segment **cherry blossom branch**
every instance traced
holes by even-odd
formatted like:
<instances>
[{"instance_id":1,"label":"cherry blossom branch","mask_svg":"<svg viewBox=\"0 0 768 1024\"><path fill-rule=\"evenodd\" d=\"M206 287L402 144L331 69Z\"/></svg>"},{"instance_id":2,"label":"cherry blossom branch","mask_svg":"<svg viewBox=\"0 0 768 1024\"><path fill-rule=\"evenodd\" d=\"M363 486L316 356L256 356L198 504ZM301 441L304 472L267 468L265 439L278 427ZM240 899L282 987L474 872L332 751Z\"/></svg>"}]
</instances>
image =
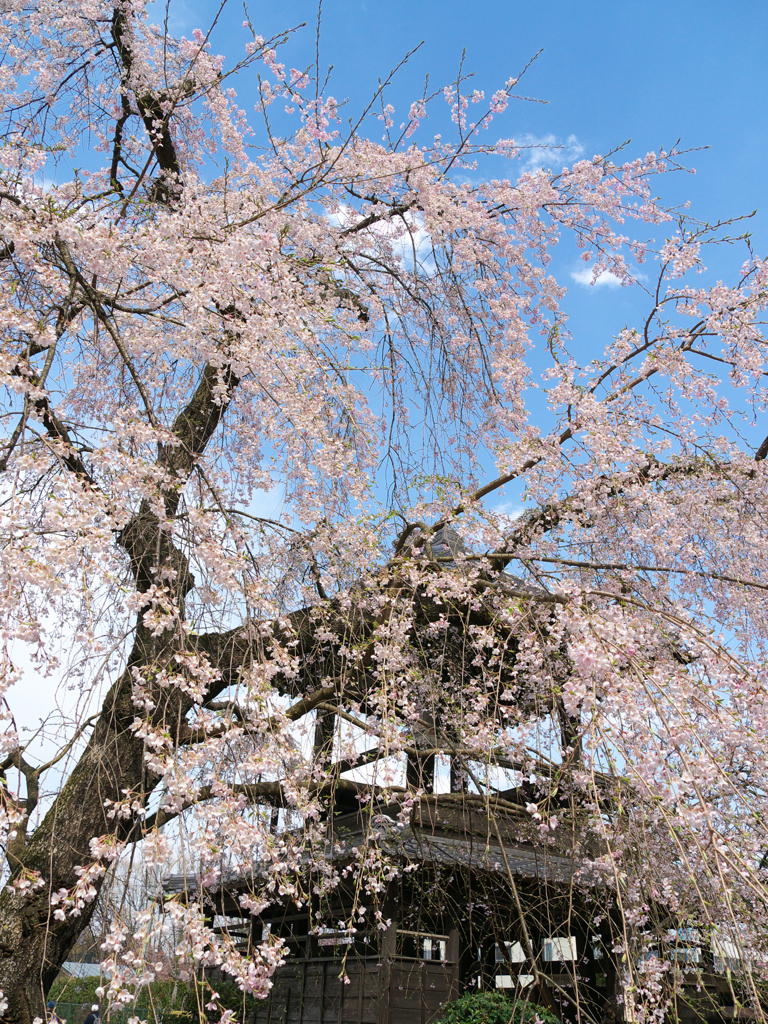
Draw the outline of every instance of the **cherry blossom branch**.
<instances>
[{"instance_id":1,"label":"cherry blossom branch","mask_svg":"<svg viewBox=\"0 0 768 1024\"><path fill-rule=\"evenodd\" d=\"M689 350L694 354L699 355L710 360L733 367L739 365L732 360L724 359L709 352L700 349L692 348ZM761 376L768 376L768 371L761 371Z\"/></svg>"},{"instance_id":2,"label":"cherry blossom branch","mask_svg":"<svg viewBox=\"0 0 768 1024\"><path fill-rule=\"evenodd\" d=\"M95 484L70 438L66 427L53 412L48 394L38 394L31 400L25 395L24 410L0 460L0 473L7 469L8 462L25 428L30 403L40 417L50 437L65 444L68 451L63 460L66 467L77 477L86 481L94 488ZM46 351L46 358L40 374L24 373L18 363L12 370L13 375L32 384L39 392L43 390L55 356L57 345L66 329L82 310L82 305L74 303L76 279L70 275L70 284L68 294L57 318L54 341L45 349L40 349L30 353L29 358L39 352Z\"/></svg>"},{"instance_id":3,"label":"cherry blossom branch","mask_svg":"<svg viewBox=\"0 0 768 1024\"><path fill-rule=\"evenodd\" d=\"M477 489L463 501L454 507L449 514L443 517L429 528L434 533L468 510L475 504L490 494L523 475L544 461L546 454L528 458L519 468L498 477ZM569 427L561 433L555 442L559 447L574 436L573 430Z\"/></svg>"},{"instance_id":4,"label":"cherry blossom branch","mask_svg":"<svg viewBox=\"0 0 768 1024\"><path fill-rule=\"evenodd\" d=\"M295 790L280 782L262 782L250 784L231 784L225 788L233 796L244 796L251 804L271 806L278 808L290 808L295 806ZM333 779L327 782L310 783L301 789L311 800L331 795L335 792L343 792L362 797L374 796L382 793L393 794L403 794L407 792L403 787L370 785L343 779ZM143 832L147 833L160 828L193 807L213 799L220 799L222 795L221 786L202 786L194 799L186 801L177 809L168 812L161 808L156 812L146 818L143 824Z\"/></svg>"},{"instance_id":5,"label":"cherry blossom branch","mask_svg":"<svg viewBox=\"0 0 768 1024\"><path fill-rule=\"evenodd\" d=\"M593 562L535 555L526 555L524 560L534 562L542 562L550 564L560 564L572 567L599 570L607 570L647 572L693 575L760 589L768 590L768 585L742 577L736 577L709 570L699 570L683 567L655 566L642 564ZM491 554L482 556L469 556L480 558L499 559L508 557L505 553Z\"/></svg>"},{"instance_id":6,"label":"cherry blossom branch","mask_svg":"<svg viewBox=\"0 0 768 1024\"><path fill-rule=\"evenodd\" d=\"M280 716L273 716L265 722L261 721L255 724L259 732L271 729L280 730L285 720L292 722L298 721L317 708L327 708L325 702L329 696L339 695L339 686L331 685L321 689L292 705ZM181 723L176 731L175 741L182 747L206 742L207 740L227 734L233 727L233 723L221 722L194 729ZM242 710L226 703L220 704L206 704L207 709L232 711L242 724L247 724L249 718ZM234 726L237 733L242 732L242 725Z\"/></svg>"},{"instance_id":7,"label":"cherry blossom branch","mask_svg":"<svg viewBox=\"0 0 768 1024\"><path fill-rule=\"evenodd\" d=\"M62 760L75 745L82 736L84 732L94 724L100 718L101 710L79 724L72 735L67 742L55 756L42 765L38 766L35 770L39 776L46 772Z\"/></svg>"},{"instance_id":8,"label":"cherry blossom branch","mask_svg":"<svg viewBox=\"0 0 768 1024\"><path fill-rule=\"evenodd\" d=\"M150 155L143 171L138 177L130 195L126 200L126 205L136 192L152 159L156 157L161 170L168 179L156 197L162 201L169 198L173 187L181 180L181 168L170 128L172 115L179 100L187 91L181 85L175 97L158 96L149 91L140 95L134 89L133 93L151 145ZM123 89L131 87L131 74L135 57L127 40L127 19L124 11L117 6L113 13L111 32L123 69Z\"/></svg>"}]
</instances>

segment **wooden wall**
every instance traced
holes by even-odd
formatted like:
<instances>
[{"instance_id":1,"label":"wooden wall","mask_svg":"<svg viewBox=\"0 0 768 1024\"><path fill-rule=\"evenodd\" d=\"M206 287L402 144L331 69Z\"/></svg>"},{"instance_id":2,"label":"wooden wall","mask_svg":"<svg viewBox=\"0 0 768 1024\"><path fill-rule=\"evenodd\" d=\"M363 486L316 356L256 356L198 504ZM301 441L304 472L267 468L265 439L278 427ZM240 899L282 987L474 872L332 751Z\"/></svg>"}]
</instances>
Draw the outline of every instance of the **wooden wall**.
<instances>
[{"instance_id":1,"label":"wooden wall","mask_svg":"<svg viewBox=\"0 0 768 1024\"><path fill-rule=\"evenodd\" d=\"M432 1024L455 989L456 964L395 958L385 964L380 957L355 957L348 960L345 970L350 983L345 984L339 977L342 966L340 958L292 960L276 972L272 993L257 1009L249 1024Z\"/></svg>"},{"instance_id":2,"label":"wooden wall","mask_svg":"<svg viewBox=\"0 0 768 1024\"><path fill-rule=\"evenodd\" d=\"M440 1016L443 1005L451 1000L455 985L456 964L413 960L395 960L391 966L389 992L389 999L377 1024L429 1024Z\"/></svg>"}]
</instances>

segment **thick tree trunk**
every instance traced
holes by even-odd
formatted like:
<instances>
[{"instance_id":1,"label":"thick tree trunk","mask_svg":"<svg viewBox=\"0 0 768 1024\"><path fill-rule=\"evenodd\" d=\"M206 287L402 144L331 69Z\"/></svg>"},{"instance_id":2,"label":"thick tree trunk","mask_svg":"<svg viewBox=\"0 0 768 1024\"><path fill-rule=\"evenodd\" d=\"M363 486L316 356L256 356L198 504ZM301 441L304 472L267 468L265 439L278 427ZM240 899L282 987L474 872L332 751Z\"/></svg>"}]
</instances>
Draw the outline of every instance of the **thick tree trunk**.
<instances>
[{"instance_id":1,"label":"thick tree trunk","mask_svg":"<svg viewBox=\"0 0 768 1024\"><path fill-rule=\"evenodd\" d=\"M107 694L96 727L80 759L36 831L27 838L20 835L7 852L12 877L0 895L0 986L9 1005L4 1018L17 1024L31 1024L35 1017L45 1018L45 998L70 950L86 926L93 911L94 900L84 906L80 914L57 922L49 899L61 889L71 890L79 880L75 868L92 863L90 839L108 834L122 840L139 838L140 821L108 817L105 801L119 801L128 789L143 806L160 779L146 770L143 741L130 729L137 713L132 701L132 668L138 667L148 681L168 665L172 656L186 641L173 632L153 636L138 616L133 647L124 672ZM159 579L173 578L173 596L183 620L184 598L195 585L186 557L174 544L145 500L136 514L116 538L129 557L137 591L144 593ZM186 479L218 424L227 404L217 392L223 380L228 389L238 383L230 371L206 367L191 399L172 427L181 444L176 448L163 449L160 460L179 482ZM178 689L157 687L152 695L156 705L151 719L169 730L177 739L193 702ZM238 671L232 656L244 652L225 642L219 654L229 655L230 663L222 673L221 689L227 685L231 671ZM40 888L23 890L13 884L29 872L38 873L42 881ZM177 489L166 494L166 512L175 515L179 493ZM98 893L104 878L94 881Z\"/></svg>"},{"instance_id":2,"label":"thick tree trunk","mask_svg":"<svg viewBox=\"0 0 768 1024\"><path fill-rule=\"evenodd\" d=\"M74 867L92 862L89 846L91 837L117 832L116 822L106 819L104 799L119 799L121 788L140 788L142 780L142 744L125 731L117 732L109 728L102 719L78 764L41 824L31 837L23 854L23 869L39 872L45 883L37 892L20 891L7 884L0 897L0 985L9 1004L6 1017L21 1024L30 1024L35 1016L44 1016L45 997L69 951L88 922L94 903L87 904L80 915L61 922L54 919L49 897L61 888L69 889L78 882Z\"/></svg>"},{"instance_id":3,"label":"thick tree trunk","mask_svg":"<svg viewBox=\"0 0 768 1024\"><path fill-rule=\"evenodd\" d=\"M158 649L158 642L139 626L128 666L106 696L97 725L78 762L43 819L25 843L15 844L12 877L0 895L0 986L9 1004L4 1019L19 1024L31 1024L35 1017L44 1017L45 998L67 955L90 920L96 900L86 903L80 914L57 922L49 899L62 888L69 890L78 882L77 867L94 863L89 847L91 838L110 834L122 840L138 837L136 820L109 819L105 802L123 799L123 790L132 790L143 804L159 780L146 771L143 742L130 730L136 714L131 698L131 667L139 662L157 669L170 658L171 648ZM189 702L177 691L165 692L166 705L158 711L165 721L183 722ZM28 872L38 872L43 882L36 891L20 889L15 884ZM104 878L94 881L97 892Z\"/></svg>"}]
</instances>

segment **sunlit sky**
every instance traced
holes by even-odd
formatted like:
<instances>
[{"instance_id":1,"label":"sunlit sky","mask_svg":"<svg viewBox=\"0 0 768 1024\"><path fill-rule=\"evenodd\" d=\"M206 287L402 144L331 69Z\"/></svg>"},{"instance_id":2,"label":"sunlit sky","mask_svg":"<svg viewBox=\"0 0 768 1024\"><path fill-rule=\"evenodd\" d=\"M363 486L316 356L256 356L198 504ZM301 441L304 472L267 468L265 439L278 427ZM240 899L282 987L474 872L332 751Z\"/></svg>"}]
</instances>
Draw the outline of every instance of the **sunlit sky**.
<instances>
[{"instance_id":1,"label":"sunlit sky","mask_svg":"<svg viewBox=\"0 0 768 1024\"><path fill-rule=\"evenodd\" d=\"M534 59L518 87L522 94L542 102L514 101L483 136L547 144L548 149L525 153L515 164L500 158L480 165L475 176L515 177L534 160L558 170L577 159L606 153L627 142L621 161L675 146L692 151L680 159L693 173L680 172L657 179L659 196L669 208L689 203L692 216L711 222L758 212L730 229L733 235L751 231L756 254L768 255L768 205L766 201L768 78L768 5L758 0L613 0L477 0L470 4L447 0L324 0L320 13L319 60L321 72L333 65L326 93L343 103L343 118L357 118L383 78L417 46L387 92L396 128L406 118L411 102L422 95L427 73L431 92L455 80L464 53L463 69L476 75L471 85L489 96ZM652 264L642 267L640 287L624 288L608 276L595 287L573 246L556 255L551 269L569 292L563 304L573 336L572 352L586 364L625 326L640 326L654 304L646 291L654 282ZM172 34L190 36L196 27L206 31L220 12L210 37L212 51L224 54L229 65L242 56L249 35L243 28L243 4L232 0L220 11L219 0L171 0L167 13L162 0L149 8L151 20L167 23ZM288 68L313 69L316 59L318 12L317 0L284 0L280 3L248 3L248 15L256 31L266 37L297 27L277 57ZM696 284L733 283L748 250L740 244L709 251L707 272ZM452 137L447 104L438 98L413 141L427 144L435 132ZM239 104L252 117L258 68L252 68L235 81ZM675 230L672 224L654 228L630 223L628 233L660 241ZM371 118L363 129L374 139L382 138L383 125Z\"/></svg>"},{"instance_id":2,"label":"sunlit sky","mask_svg":"<svg viewBox=\"0 0 768 1024\"><path fill-rule=\"evenodd\" d=\"M402 118L421 90L426 73L435 88L454 80L464 49L466 70L475 72L475 84L489 95L542 51L524 79L523 92L546 103L514 103L493 128L502 136L549 138L566 146L564 163L578 146L585 155L604 153L630 138L629 154L637 155L681 142L683 147L711 147L688 158L698 175L665 184L664 193L672 203L691 199L698 214L706 219L760 211L753 227L765 243L768 222L764 208L765 170L768 154L766 119L768 95L768 6L758 0L622 0L618 3L605 0L474 0L473 4L446 0L324 0L320 38L320 67L334 66L328 92L340 100L347 99L350 113L364 104L381 79L413 48L424 43L397 77L389 98ZM264 36L307 22L280 53L287 66L302 68L315 63L317 7L313 0L284 0L280 3L253 3L248 9L255 28ZM169 25L176 35L207 27L219 3L181 0L171 3ZM232 0L212 37L213 50L234 57L248 38L241 30L242 5ZM238 85L241 102L247 109L253 74Z\"/></svg>"},{"instance_id":3,"label":"sunlit sky","mask_svg":"<svg viewBox=\"0 0 768 1024\"><path fill-rule=\"evenodd\" d=\"M550 149L527 155L514 166L502 159L478 169L478 175L515 178L532 159L558 170L580 158L607 153L629 140L621 160L675 146L693 151L680 159L694 173L679 173L658 179L659 196L671 208L690 202L690 214L709 223L756 212L754 217L733 226L732 233L752 232L755 253L768 255L768 203L766 197L768 82L768 4L755 0L613 0L476 0L472 3L439 0L324 0L320 17L319 60L321 70L333 66L326 92L345 104L343 117L356 116L369 101L379 82L415 47L420 47L397 74L386 98L395 108L395 127L405 119L412 100L421 96L427 73L432 91L454 81L464 52L464 71L476 74L472 85L490 95L538 55L519 85L521 94L542 102L512 102L484 137L511 137L528 144L545 143ZM570 291L564 303L581 357L589 362L624 325L637 326L653 305L640 288L622 288L610 277L593 288L586 268L573 249L556 257L552 270ZM280 50L278 59L291 69L315 66L318 10L315 0L284 0L279 4L252 3L247 9L255 29L266 37L304 23ZM232 61L242 56L246 40L241 3L229 0L211 37L212 50ZM171 0L168 23L173 34L190 36L195 27L206 30L219 9L218 0ZM748 253L742 244L713 251L702 283L731 282ZM414 141L426 143L437 130L450 138L448 107L440 98ZM251 115L255 96L255 68L236 81L239 104ZM654 229L629 225L641 237L659 239L675 230L671 224ZM382 125L372 119L365 131L380 139ZM150 18L162 22L165 9L158 3ZM650 265L643 276L647 287L654 281Z\"/></svg>"}]
</instances>

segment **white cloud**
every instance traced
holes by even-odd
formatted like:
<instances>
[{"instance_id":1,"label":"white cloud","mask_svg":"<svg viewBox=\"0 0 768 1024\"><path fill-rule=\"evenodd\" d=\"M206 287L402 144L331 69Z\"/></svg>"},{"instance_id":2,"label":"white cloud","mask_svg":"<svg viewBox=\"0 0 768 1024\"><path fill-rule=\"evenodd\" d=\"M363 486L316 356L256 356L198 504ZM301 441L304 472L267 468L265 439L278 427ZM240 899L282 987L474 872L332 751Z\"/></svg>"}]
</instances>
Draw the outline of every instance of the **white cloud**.
<instances>
[{"instance_id":1,"label":"white cloud","mask_svg":"<svg viewBox=\"0 0 768 1024\"><path fill-rule=\"evenodd\" d=\"M527 171L536 171L543 167L555 168L572 163L584 156L584 146L574 134L569 135L565 142L561 142L554 134L550 133L540 137L529 133L514 137L514 144L521 149L521 155Z\"/></svg>"},{"instance_id":2,"label":"white cloud","mask_svg":"<svg viewBox=\"0 0 768 1024\"><path fill-rule=\"evenodd\" d=\"M494 513L497 515L503 516L511 522L513 522L520 518L525 513L526 508L511 500L504 500L492 506Z\"/></svg>"},{"instance_id":3,"label":"white cloud","mask_svg":"<svg viewBox=\"0 0 768 1024\"><path fill-rule=\"evenodd\" d=\"M586 266L575 271L572 271L570 275L573 280L579 284L586 286L605 286L611 288L620 287L622 283L619 277L607 270L601 272L593 282L593 271L591 267Z\"/></svg>"},{"instance_id":4,"label":"white cloud","mask_svg":"<svg viewBox=\"0 0 768 1024\"><path fill-rule=\"evenodd\" d=\"M424 226L422 217L418 214L409 215L408 223L399 218L377 222L366 229L369 234L388 241L394 252L408 269L414 269L414 255L421 270L429 274L433 273L435 269L434 261L432 257L432 238ZM327 214L327 219L334 226L344 228L354 224L361 216L349 205L341 205L336 212Z\"/></svg>"}]
</instances>

